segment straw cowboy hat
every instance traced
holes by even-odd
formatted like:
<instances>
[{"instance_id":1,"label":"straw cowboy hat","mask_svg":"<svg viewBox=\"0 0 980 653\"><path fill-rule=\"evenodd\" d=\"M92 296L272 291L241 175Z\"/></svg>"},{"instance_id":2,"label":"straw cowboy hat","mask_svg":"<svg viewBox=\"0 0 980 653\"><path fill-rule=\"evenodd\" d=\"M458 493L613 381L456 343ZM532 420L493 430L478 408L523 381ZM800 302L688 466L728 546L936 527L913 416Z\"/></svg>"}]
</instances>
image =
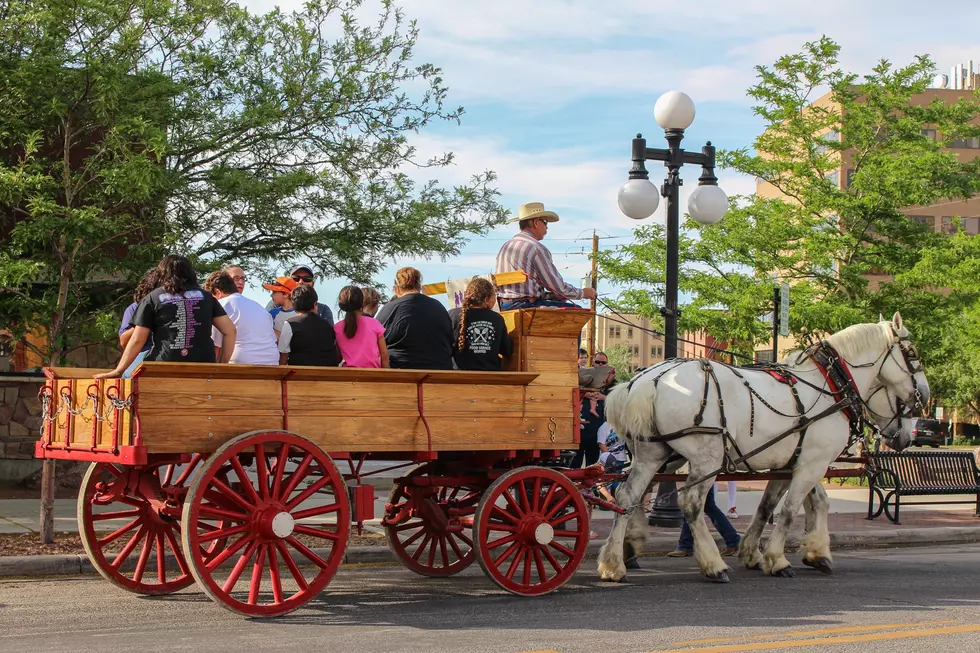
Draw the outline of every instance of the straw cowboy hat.
<instances>
[{"instance_id":1,"label":"straw cowboy hat","mask_svg":"<svg viewBox=\"0 0 980 653\"><path fill-rule=\"evenodd\" d=\"M542 219L550 223L559 221L559 216L555 213L551 211L546 211L543 203L537 202L531 202L520 206L517 217L509 219L508 224L525 220L538 219Z\"/></svg>"}]
</instances>

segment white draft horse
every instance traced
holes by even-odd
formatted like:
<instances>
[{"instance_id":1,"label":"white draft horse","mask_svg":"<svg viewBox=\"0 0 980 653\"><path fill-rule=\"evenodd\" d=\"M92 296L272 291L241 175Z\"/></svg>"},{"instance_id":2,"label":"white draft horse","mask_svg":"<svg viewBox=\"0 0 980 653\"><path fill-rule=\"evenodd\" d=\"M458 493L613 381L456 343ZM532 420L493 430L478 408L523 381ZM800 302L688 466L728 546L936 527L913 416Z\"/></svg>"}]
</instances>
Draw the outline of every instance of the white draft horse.
<instances>
[{"instance_id":1,"label":"white draft horse","mask_svg":"<svg viewBox=\"0 0 980 653\"><path fill-rule=\"evenodd\" d=\"M792 384L763 369L737 368L706 360L669 360L643 371L629 383L614 388L606 401L606 417L612 427L626 440L633 453L631 473L616 494L617 503L626 509L626 515L616 514L612 530L599 555L599 573L602 580L622 581L626 574L623 557L624 541L638 554L648 531L640 500L656 472L674 451L691 464L687 485L677 497L694 536L696 561L706 578L727 583L729 570L703 521L703 506L717 474L727 467L753 471L792 469L792 480L775 485L767 509L770 513L783 492L786 499L764 553L760 552L758 538L765 523L759 510L740 546L739 559L750 568L760 568L768 575L791 576L794 572L784 554L786 536L804 500L811 502L813 527L801 543L807 565L830 568L826 493L814 492L826 470L848 444L851 420L878 384L906 403L919 406L929 400L928 384L899 313L890 321L852 326L807 349L806 355L783 367Z\"/></svg>"}]
</instances>

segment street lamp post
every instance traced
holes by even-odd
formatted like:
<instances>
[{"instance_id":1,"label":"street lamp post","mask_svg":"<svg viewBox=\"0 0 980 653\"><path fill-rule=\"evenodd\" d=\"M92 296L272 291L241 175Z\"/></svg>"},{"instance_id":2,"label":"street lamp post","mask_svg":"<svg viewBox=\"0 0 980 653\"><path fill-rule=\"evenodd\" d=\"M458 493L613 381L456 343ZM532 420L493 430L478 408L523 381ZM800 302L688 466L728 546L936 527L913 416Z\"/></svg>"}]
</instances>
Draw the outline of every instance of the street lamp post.
<instances>
[{"instance_id":1,"label":"street lamp post","mask_svg":"<svg viewBox=\"0 0 980 653\"><path fill-rule=\"evenodd\" d=\"M679 223L679 190L682 183L678 172L684 164L701 165L701 174L698 185L688 200L688 211L693 219L703 224L714 224L724 216L728 206L727 194L718 186L715 174L715 149L709 141L698 153L685 151L680 147L685 131L693 122L696 113L693 102L685 93L670 91L659 98L654 109L656 121L664 130L668 148L646 148L646 141L640 133L632 142L632 165L627 183L619 190L618 201L621 210L628 217L638 220L646 219L656 211L661 196L667 199L666 216L666 269L664 305L660 310L665 320L664 339L665 359L676 358L678 349ZM676 500L676 483L662 482L649 521L652 526L679 527L683 517ZM645 165L646 160L663 161L668 171L665 180L659 191L650 180Z\"/></svg>"}]
</instances>

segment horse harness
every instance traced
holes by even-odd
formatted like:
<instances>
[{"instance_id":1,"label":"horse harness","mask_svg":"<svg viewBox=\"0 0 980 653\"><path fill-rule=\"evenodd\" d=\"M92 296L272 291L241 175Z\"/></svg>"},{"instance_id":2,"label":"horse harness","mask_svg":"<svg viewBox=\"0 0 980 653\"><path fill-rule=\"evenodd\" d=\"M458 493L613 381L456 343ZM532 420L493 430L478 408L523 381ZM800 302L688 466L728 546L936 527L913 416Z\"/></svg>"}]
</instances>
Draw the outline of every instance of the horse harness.
<instances>
[{"instance_id":1,"label":"horse harness","mask_svg":"<svg viewBox=\"0 0 980 653\"><path fill-rule=\"evenodd\" d=\"M797 376L784 365L772 364L753 366L746 368L765 371L790 389L798 414L792 415L779 411L754 389L738 368L719 361L699 360L704 377L704 387L699 410L694 419L694 426L665 434L657 432L648 436L633 436L634 440L641 442L667 442L692 435L722 435L726 442L723 467L690 485L696 485L721 473L733 473L742 462L752 472L757 472L746 461L795 433L799 434L797 445L785 469L791 469L799 458L808 427L814 422L842 411L848 418L851 434L847 447L851 446L866 424L864 404L845 361L827 341L820 341L807 348L804 354L811 358L825 379L826 387L821 387ZM795 425L752 451L743 454L727 427L727 421L721 389L714 368L715 363L724 366L740 379L749 393L750 409L750 438L754 435L755 399L780 416L798 419ZM836 400L831 406L812 417L806 415L807 411L796 388L798 383L802 383ZM702 426L711 384L716 388L720 416L720 427ZM653 379L655 387L665 374L688 361L674 360L672 365L661 371ZM643 375L645 371L630 381L628 388ZM909 371L914 369L909 362ZM909 354L902 348L904 356Z\"/></svg>"}]
</instances>

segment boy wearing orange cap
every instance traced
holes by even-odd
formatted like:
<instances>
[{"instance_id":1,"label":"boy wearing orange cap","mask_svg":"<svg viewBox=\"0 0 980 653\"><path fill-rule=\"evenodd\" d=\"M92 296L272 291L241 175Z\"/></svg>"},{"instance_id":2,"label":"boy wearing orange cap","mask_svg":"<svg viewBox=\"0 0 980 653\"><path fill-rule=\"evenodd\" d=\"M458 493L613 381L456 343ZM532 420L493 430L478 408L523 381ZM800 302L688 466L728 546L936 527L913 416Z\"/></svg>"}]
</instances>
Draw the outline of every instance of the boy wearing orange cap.
<instances>
[{"instance_id":1,"label":"boy wearing orange cap","mask_svg":"<svg viewBox=\"0 0 980 653\"><path fill-rule=\"evenodd\" d=\"M297 316L290 296L298 284L290 276L280 276L272 283L262 285L264 289L271 291L271 295L272 303L280 309L274 316L274 329L277 341L282 330L282 326L289 318Z\"/></svg>"}]
</instances>

